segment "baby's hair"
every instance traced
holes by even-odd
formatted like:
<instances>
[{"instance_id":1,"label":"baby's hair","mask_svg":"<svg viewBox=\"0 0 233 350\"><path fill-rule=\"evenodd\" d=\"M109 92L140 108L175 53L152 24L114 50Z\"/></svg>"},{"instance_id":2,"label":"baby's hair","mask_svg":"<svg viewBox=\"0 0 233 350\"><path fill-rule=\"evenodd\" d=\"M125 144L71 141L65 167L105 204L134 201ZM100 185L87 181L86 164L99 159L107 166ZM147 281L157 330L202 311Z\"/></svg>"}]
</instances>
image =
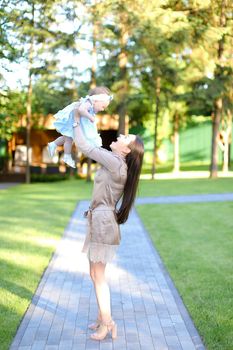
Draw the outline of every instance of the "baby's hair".
<instances>
[{"instance_id":1,"label":"baby's hair","mask_svg":"<svg viewBox=\"0 0 233 350\"><path fill-rule=\"evenodd\" d=\"M94 88L89 90L88 95L90 96L98 94L104 94L111 95L111 92L107 87L103 86L98 86Z\"/></svg>"}]
</instances>

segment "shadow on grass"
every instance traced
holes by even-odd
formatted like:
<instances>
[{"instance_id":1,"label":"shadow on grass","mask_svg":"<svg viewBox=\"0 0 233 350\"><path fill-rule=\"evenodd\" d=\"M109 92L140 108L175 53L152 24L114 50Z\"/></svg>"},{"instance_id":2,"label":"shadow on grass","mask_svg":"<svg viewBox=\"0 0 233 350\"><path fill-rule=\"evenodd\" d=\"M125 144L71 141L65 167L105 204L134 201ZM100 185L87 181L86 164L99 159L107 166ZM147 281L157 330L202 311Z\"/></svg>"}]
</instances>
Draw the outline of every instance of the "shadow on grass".
<instances>
[{"instance_id":1,"label":"shadow on grass","mask_svg":"<svg viewBox=\"0 0 233 350\"><path fill-rule=\"evenodd\" d=\"M20 298L25 299L29 302L31 301L33 295L32 291L31 291L23 285L18 284L9 279L3 278L1 278L1 288L6 290L7 291L16 295ZM23 271L28 274L33 272L32 270L28 270L21 267L17 269L19 273ZM0 304L0 314L1 312L1 307L4 305Z\"/></svg>"}]
</instances>

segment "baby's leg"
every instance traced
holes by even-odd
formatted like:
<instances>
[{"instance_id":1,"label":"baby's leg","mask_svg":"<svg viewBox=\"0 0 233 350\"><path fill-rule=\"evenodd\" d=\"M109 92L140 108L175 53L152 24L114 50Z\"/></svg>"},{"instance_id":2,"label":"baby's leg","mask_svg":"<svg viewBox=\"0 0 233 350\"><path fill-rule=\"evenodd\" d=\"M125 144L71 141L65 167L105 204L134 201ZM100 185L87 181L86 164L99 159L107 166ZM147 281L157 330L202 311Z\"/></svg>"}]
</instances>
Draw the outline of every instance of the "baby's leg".
<instances>
[{"instance_id":1,"label":"baby's leg","mask_svg":"<svg viewBox=\"0 0 233 350\"><path fill-rule=\"evenodd\" d=\"M64 145L64 153L67 154L71 154L71 152L73 140L72 138L67 136L63 136L65 140Z\"/></svg>"},{"instance_id":2,"label":"baby's leg","mask_svg":"<svg viewBox=\"0 0 233 350\"><path fill-rule=\"evenodd\" d=\"M73 140L71 137L63 136L65 137L64 150L64 157L63 159L65 163L74 168L75 168L75 163L71 156L71 152Z\"/></svg>"},{"instance_id":3,"label":"baby's leg","mask_svg":"<svg viewBox=\"0 0 233 350\"><path fill-rule=\"evenodd\" d=\"M61 146L64 145L65 141L65 136L61 136L59 137L54 141L57 146Z\"/></svg>"},{"instance_id":4,"label":"baby's leg","mask_svg":"<svg viewBox=\"0 0 233 350\"><path fill-rule=\"evenodd\" d=\"M48 143L48 148L49 154L52 158L55 154L57 146L60 146L64 144L65 142L65 137L63 136L61 136L59 137L53 141Z\"/></svg>"}]
</instances>

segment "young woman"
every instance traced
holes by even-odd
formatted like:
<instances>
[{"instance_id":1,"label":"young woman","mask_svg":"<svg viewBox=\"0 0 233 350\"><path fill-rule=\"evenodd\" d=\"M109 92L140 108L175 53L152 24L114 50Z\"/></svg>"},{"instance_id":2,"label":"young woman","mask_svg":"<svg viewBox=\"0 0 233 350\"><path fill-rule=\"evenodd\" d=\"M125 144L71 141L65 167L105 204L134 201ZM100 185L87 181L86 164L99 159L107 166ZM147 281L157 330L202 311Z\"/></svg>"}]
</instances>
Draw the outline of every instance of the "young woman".
<instances>
[{"instance_id":1,"label":"young woman","mask_svg":"<svg viewBox=\"0 0 233 350\"><path fill-rule=\"evenodd\" d=\"M132 135L120 135L116 142L112 142L110 146L112 151L108 151L102 148L90 144L84 136L80 124L80 116L76 114L73 126L74 134L74 141L77 146L85 155L103 165L96 173L91 204L89 209L85 214L88 220L88 229L82 252L86 252L90 263L90 275L94 285L99 310L97 319L95 323L88 327L96 332L90 336L95 340L103 340L110 331L113 339L117 337L117 326L111 316L111 308L110 291L107 283L105 279L105 272L106 264L112 260L119 245L121 239L119 225L124 223L127 219L135 198L144 152L144 146L142 141L138 136ZM116 206L121 198L120 208L116 210Z\"/></svg>"}]
</instances>

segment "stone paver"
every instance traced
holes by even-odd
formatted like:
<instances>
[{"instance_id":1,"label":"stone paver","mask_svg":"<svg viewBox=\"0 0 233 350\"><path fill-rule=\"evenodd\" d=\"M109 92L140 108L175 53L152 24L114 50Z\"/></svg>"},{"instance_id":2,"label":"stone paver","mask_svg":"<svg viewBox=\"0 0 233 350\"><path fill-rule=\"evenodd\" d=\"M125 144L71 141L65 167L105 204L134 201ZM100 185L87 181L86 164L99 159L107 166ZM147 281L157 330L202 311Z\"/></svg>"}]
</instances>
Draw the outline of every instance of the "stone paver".
<instances>
[{"instance_id":1,"label":"stone paver","mask_svg":"<svg viewBox=\"0 0 233 350\"><path fill-rule=\"evenodd\" d=\"M205 194L189 195L169 196L151 197L137 198L136 203L137 205L146 204L164 204L181 203L185 203L206 202L212 202L233 201L233 193L225 193L221 194Z\"/></svg>"},{"instance_id":2,"label":"stone paver","mask_svg":"<svg viewBox=\"0 0 233 350\"><path fill-rule=\"evenodd\" d=\"M4 182L6 183L2 182L4 183L0 183L0 191L2 189L6 189L11 187L19 185L19 183L12 183L14 182L10 183Z\"/></svg>"},{"instance_id":3,"label":"stone paver","mask_svg":"<svg viewBox=\"0 0 233 350\"><path fill-rule=\"evenodd\" d=\"M21 323L17 333L11 345L10 350L28 349L33 350L70 350L158 350L169 350L178 349L185 350L204 349L202 342L173 283L140 220L135 210L133 210L127 223L122 226L122 241L116 257L112 263L107 265L106 275L111 288L113 317L118 325L118 337L113 342L109 335L103 342L89 340L90 331L86 329L88 324L96 318L97 309L94 290L88 273L89 267L86 255L81 253L82 245L85 237L86 223L82 213L88 208L88 202L82 200L77 207L50 263L43 276L31 303Z\"/></svg>"}]
</instances>

